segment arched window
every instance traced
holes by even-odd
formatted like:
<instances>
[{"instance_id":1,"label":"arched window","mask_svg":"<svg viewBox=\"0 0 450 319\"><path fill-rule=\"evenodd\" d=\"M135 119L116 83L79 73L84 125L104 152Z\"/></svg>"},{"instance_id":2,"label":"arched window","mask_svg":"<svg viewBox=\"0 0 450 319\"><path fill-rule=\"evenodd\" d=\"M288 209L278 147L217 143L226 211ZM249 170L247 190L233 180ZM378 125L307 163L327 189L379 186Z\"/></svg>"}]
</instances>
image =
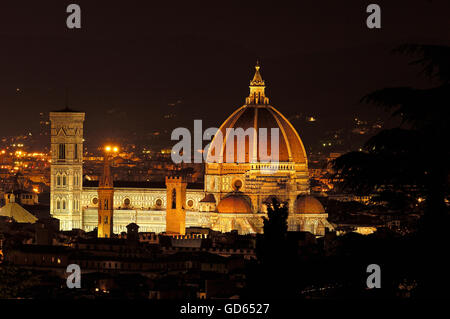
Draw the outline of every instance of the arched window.
<instances>
[{"instance_id":1,"label":"arched window","mask_svg":"<svg viewBox=\"0 0 450 319\"><path fill-rule=\"evenodd\" d=\"M60 208L60 202L58 199L56 202L56 207L58 211Z\"/></svg>"},{"instance_id":2,"label":"arched window","mask_svg":"<svg viewBox=\"0 0 450 319\"><path fill-rule=\"evenodd\" d=\"M58 159L62 160L65 159L65 144L59 144L59 146Z\"/></svg>"},{"instance_id":3,"label":"arched window","mask_svg":"<svg viewBox=\"0 0 450 319\"><path fill-rule=\"evenodd\" d=\"M63 186L65 186L67 182L67 179L65 175L63 175Z\"/></svg>"},{"instance_id":4,"label":"arched window","mask_svg":"<svg viewBox=\"0 0 450 319\"><path fill-rule=\"evenodd\" d=\"M176 191L174 188L172 191L172 209L176 209Z\"/></svg>"},{"instance_id":5,"label":"arched window","mask_svg":"<svg viewBox=\"0 0 450 319\"><path fill-rule=\"evenodd\" d=\"M233 186L233 187L235 191L239 191L242 187L242 181L239 179L238 179L234 181Z\"/></svg>"},{"instance_id":6,"label":"arched window","mask_svg":"<svg viewBox=\"0 0 450 319\"><path fill-rule=\"evenodd\" d=\"M57 185L60 186L61 184L61 176L59 175L57 175Z\"/></svg>"},{"instance_id":7,"label":"arched window","mask_svg":"<svg viewBox=\"0 0 450 319\"><path fill-rule=\"evenodd\" d=\"M64 199L62 202L62 209L65 210L66 208L66 202Z\"/></svg>"},{"instance_id":8,"label":"arched window","mask_svg":"<svg viewBox=\"0 0 450 319\"><path fill-rule=\"evenodd\" d=\"M108 209L108 200L105 200L104 203L104 209Z\"/></svg>"}]
</instances>

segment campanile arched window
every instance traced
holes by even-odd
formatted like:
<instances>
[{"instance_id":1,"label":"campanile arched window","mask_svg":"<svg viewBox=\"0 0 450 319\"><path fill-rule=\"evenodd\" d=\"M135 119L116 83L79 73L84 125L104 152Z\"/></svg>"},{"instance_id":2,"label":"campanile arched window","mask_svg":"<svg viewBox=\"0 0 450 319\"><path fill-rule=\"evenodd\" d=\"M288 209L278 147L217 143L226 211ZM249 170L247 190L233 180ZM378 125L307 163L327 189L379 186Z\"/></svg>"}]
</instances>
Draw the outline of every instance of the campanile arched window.
<instances>
[{"instance_id":1,"label":"campanile arched window","mask_svg":"<svg viewBox=\"0 0 450 319\"><path fill-rule=\"evenodd\" d=\"M58 155L58 159L63 160L66 158L65 151L65 144L59 144Z\"/></svg>"}]
</instances>

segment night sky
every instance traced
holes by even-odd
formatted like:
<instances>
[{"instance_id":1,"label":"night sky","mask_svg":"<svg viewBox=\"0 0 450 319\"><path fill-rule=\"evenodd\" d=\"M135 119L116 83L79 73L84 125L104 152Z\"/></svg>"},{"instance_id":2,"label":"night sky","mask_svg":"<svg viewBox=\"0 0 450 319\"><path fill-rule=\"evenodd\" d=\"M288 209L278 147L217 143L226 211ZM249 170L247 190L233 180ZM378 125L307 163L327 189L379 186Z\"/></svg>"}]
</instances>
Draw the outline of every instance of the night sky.
<instances>
[{"instance_id":1,"label":"night sky","mask_svg":"<svg viewBox=\"0 0 450 319\"><path fill-rule=\"evenodd\" d=\"M322 130L346 126L356 113L373 118L379 112L368 112L370 108L359 103L360 98L371 91L388 86L429 85L417 77L418 68L407 65L411 59L389 52L398 45L405 43L450 44L450 1L407 0L403 1L296 1L289 4L280 2L216 1L99 1L0 1L0 101L1 113L0 137L39 129L39 113L64 108L67 87L70 108L87 112L85 136L92 141L136 132L140 134L181 125L190 126L194 119L203 119L208 126L218 126L231 112L244 103L256 59L262 62L261 72L267 86L266 93L271 103L289 118L301 113L315 115ZM370 2L381 5L382 30L366 28L366 7ZM81 7L82 30L66 28L66 5L77 2ZM310 141L304 122L292 120L301 136ZM176 120L163 119L164 114L176 113Z\"/></svg>"}]
</instances>

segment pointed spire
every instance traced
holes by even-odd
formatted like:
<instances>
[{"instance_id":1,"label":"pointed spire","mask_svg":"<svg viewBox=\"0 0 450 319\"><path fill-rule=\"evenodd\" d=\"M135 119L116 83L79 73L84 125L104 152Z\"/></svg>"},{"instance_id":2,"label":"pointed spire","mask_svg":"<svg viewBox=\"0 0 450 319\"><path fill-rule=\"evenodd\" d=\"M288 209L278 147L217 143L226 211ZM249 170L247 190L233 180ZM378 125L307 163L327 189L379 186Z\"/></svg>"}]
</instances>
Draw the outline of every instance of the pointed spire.
<instances>
[{"instance_id":1,"label":"pointed spire","mask_svg":"<svg viewBox=\"0 0 450 319\"><path fill-rule=\"evenodd\" d=\"M103 173L100 179L99 186L99 187L106 188L112 188L113 186L113 180L111 172L110 163L110 158L111 156L106 152L105 151L104 160L104 164Z\"/></svg>"},{"instance_id":2,"label":"pointed spire","mask_svg":"<svg viewBox=\"0 0 450 319\"><path fill-rule=\"evenodd\" d=\"M246 98L246 104L267 104L269 103L269 99L265 96L265 83L260 73L260 65L259 60L257 60L255 68L255 73L253 78L250 82L250 93L249 97Z\"/></svg>"}]
</instances>

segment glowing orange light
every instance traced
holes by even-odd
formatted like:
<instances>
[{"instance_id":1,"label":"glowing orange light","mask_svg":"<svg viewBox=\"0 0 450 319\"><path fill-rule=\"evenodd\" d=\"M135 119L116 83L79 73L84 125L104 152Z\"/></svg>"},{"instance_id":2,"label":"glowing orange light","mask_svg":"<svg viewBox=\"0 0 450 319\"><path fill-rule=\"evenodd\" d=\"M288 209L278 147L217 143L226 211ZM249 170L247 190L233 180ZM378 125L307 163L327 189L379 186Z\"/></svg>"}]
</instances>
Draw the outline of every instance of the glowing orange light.
<instances>
[{"instance_id":1,"label":"glowing orange light","mask_svg":"<svg viewBox=\"0 0 450 319\"><path fill-rule=\"evenodd\" d=\"M110 152L111 151L111 147L110 146L106 146L105 149L105 151Z\"/></svg>"},{"instance_id":2,"label":"glowing orange light","mask_svg":"<svg viewBox=\"0 0 450 319\"><path fill-rule=\"evenodd\" d=\"M114 147L113 150L113 152L118 152L118 147Z\"/></svg>"}]
</instances>

